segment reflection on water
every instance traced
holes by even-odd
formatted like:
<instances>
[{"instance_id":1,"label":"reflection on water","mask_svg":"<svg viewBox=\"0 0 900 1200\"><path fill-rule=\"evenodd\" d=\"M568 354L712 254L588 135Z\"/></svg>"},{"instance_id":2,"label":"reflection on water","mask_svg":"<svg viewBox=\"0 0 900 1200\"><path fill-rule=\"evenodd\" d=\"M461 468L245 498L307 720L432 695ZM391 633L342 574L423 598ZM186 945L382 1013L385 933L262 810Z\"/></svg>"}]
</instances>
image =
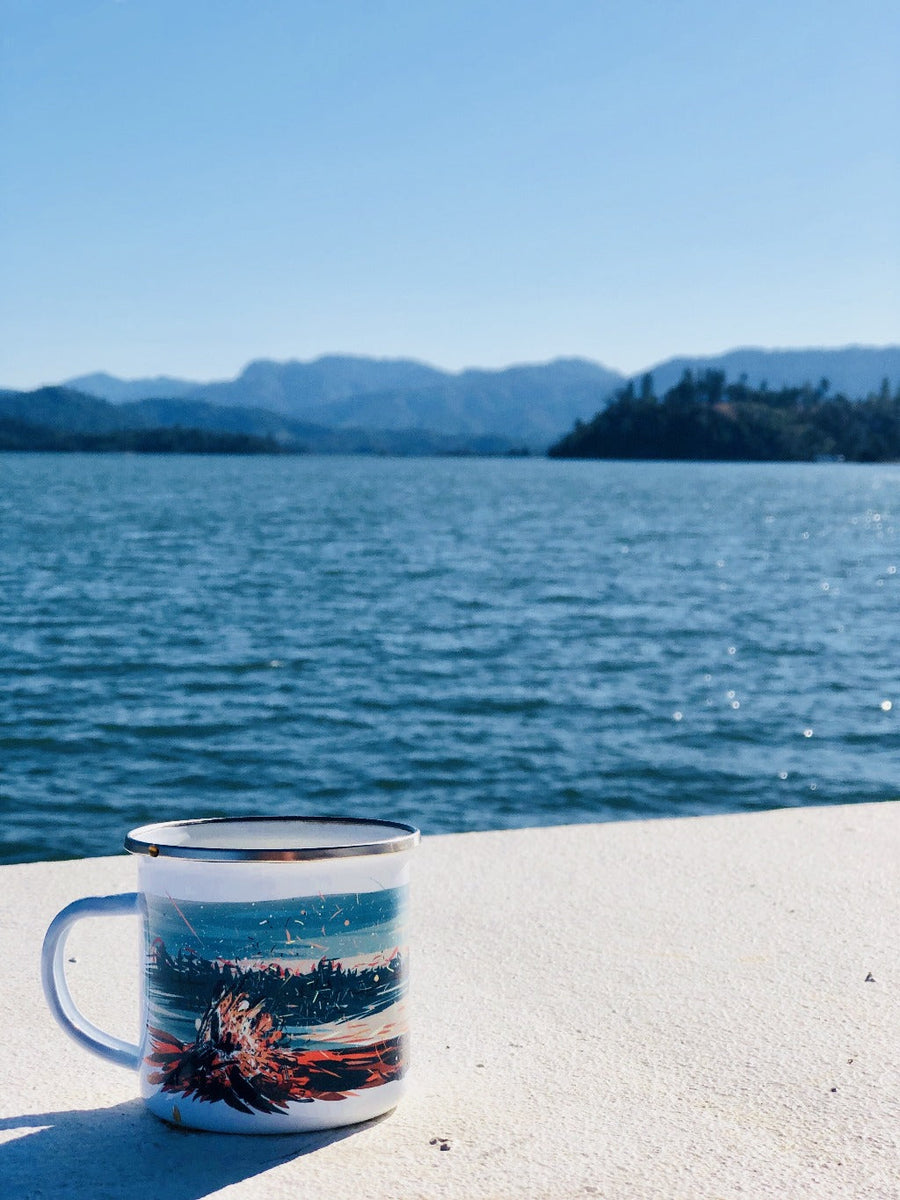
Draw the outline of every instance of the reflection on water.
<instances>
[{"instance_id":1,"label":"reflection on water","mask_svg":"<svg viewBox=\"0 0 900 1200\"><path fill-rule=\"evenodd\" d=\"M888 798L897 795L898 686L889 639L898 609L900 467L893 465L582 463L533 460L206 459L1 455L0 460L0 796L5 860L117 852L124 830L148 820L250 812L384 815L417 823L427 832Z\"/></svg>"}]
</instances>

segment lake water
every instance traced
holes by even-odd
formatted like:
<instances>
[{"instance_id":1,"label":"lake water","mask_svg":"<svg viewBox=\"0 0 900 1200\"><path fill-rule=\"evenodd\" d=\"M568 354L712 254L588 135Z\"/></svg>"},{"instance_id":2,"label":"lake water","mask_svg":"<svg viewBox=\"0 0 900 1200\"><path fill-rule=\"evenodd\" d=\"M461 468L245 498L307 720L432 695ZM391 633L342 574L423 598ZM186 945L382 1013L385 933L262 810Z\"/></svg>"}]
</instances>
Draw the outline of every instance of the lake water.
<instances>
[{"instance_id":1,"label":"lake water","mask_svg":"<svg viewBox=\"0 0 900 1200\"><path fill-rule=\"evenodd\" d=\"M115 853L127 828L154 819L246 813L342 813L400 818L437 832L885 799L900 795L900 683L895 637L900 596L900 466L572 462L526 459L228 458L0 455L0 862Z\"/></svg>"}]
</instances>

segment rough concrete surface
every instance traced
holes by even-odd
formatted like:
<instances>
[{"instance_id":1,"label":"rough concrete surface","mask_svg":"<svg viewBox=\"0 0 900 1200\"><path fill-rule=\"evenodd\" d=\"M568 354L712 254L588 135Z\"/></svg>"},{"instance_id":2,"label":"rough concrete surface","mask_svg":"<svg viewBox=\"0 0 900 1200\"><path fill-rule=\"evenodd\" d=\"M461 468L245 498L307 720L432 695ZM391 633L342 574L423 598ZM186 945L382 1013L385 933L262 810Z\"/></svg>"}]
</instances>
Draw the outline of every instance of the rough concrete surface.
<instances>
[{"instance_id":1,"label":"rough concrete surface","mask_svg":"<svg viewBox=\"0 0 900 1200\"><path fill-rule=\"evenodd\" d=\"M891 1197L900 1195L900 803L433 837L424 840L415 862L413 949L414 1077L410 1094L393 1114L362 1127L280 1138L252 1138L174 1131L143 1111L134 1075L83 1052L54 1025L39 991L39 950L45 927L58 909L77 896L132 890L136 865L128 857L2 867L2 1072L0 1076L0 1177L3 1196L193 1200L204 1196L285 1198L526 1197ZM70 938L70 984L88 1017L125 1037L136 1037L138 956L136 921L122 918L83 921Z\"/></svg>"}]
</instances>

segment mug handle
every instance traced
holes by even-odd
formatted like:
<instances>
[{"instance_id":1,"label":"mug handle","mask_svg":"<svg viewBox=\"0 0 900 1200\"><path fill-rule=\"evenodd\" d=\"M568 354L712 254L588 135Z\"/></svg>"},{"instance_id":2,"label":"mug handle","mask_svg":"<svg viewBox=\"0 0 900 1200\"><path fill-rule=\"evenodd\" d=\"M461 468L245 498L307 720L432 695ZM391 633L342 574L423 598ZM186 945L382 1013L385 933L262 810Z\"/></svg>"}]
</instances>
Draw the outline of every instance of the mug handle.
<instances>
[{"instance_id":1,"label":"mug handle","mask_svg":"<svg viewBox=\"0 0 900 1200\"><path fill-rule=\"evenodd\" d=\"M69 990L65 974L64 954L67 937L71 926L81 918L90 916L130 915L140 911L138 892L102 897L90 897L74 901L58 913L47 930L42 949L42 981L46 1000L55 1019L74 1040L92 1052L119 1065L137 1069L141 1062L141 1052L138 1046L106 1033L86 1019L77 1008Z\"/></svg>"}]
</instances>

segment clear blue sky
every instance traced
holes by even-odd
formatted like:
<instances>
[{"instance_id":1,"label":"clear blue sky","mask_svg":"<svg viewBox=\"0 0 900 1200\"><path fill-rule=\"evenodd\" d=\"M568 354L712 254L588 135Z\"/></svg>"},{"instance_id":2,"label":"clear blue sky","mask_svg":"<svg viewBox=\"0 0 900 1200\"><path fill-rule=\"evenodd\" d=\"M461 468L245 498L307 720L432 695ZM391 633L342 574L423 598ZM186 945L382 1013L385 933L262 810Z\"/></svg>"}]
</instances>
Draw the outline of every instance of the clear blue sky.
<instances>
[{"instance_id":1,"label":"clear blue sky","mask_svg":"<svg viewBox=\"0 0 900 1200\"><path fill-rule=\"evenodd\" d=\"M677 353L713 353L740 345L797 346L900 342L900 6L893 0L344 0L0 0L1 209L0 386L30 386L101 368L128 377L165 372L200 379L230 377L252 357L311 358L327 351L416 357L451 369L582 355L631 372Z\"/></svg>"}]
</instances>

